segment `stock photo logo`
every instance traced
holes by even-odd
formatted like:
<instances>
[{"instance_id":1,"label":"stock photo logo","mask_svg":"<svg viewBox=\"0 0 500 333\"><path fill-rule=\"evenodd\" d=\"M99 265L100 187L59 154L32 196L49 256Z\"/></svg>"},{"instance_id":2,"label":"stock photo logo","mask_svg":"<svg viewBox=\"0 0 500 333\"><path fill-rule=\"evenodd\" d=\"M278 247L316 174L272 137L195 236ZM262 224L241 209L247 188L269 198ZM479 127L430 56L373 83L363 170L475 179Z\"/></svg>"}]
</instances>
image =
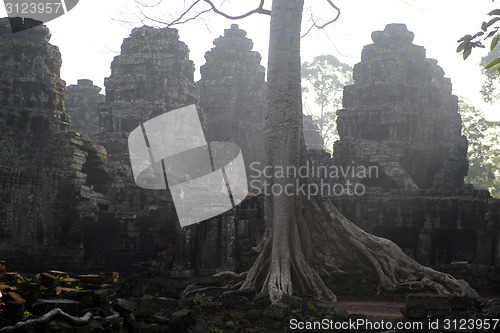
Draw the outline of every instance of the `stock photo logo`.
<instances>
[{"instance_id":1,"label":"stock photo logo","mask_svg":"<svg viewBox=\"0 0 500 333\"><path fill-rule=\"evenodd\" d=\"M240 149L237 145L227 142L206 142L195 104L182 108L167 112L145 122L131 132L128 138L129 155L135 182L141 188L153 190L169 189L171 193L181 227L185 227L218 215L232 209L247 197L248 191L246 172L243 157Z\"/></svg>"},{"instance_id":2,"label":"stock photo logo","mask_svg":"<svg viewBox=\"0 0 500 333\"><path fill-rule=\"evenodd\" d=\"M75 7L80 0L4 0L4 5L8 16L11 20L11 26L13 33L29 29L37 25L43 24L53 20L65 14ZM23 21L26 19L32 19L40 22L39 24L25 25L14 22L15 18L19 18Z\"/></svg>"}]
</instances>

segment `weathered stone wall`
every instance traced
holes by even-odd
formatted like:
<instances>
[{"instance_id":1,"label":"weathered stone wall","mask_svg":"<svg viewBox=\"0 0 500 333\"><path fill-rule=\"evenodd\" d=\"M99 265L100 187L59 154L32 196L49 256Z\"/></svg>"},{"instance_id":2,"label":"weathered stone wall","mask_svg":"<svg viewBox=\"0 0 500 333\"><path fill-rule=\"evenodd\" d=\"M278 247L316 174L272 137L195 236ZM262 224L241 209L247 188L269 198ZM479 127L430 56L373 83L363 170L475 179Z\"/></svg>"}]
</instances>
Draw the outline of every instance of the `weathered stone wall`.
<instances>
[{"instance_id":1,"label":"weathered stone wall","mask_svg":"<svg viewBox=\"0 0 500 333\"><path fill-rule=\"evenodd\" d=\"M343 101L344 109L338 111L337 126L340 138L335 144L334 160L337 165L349 165L352 161L357 165L377 165L385 174L393 179L395 188L414 188L448 190L459 190L463 185L463 180L468 171L467 150L467 139L461 135L461 118L458 112L458 98L451 94L452 87L450 81L434 59L426 59L424 47L412 44L414 36L403 24L388 24L384 31L377 31L371 34L374 43L364 47L360 63L354 66L354 84L345 87Z\"/></svg>"},{"instance_id":2,"label":"weathered stone wall","mask_svg":"<svg viewBox=\"0 0 500 333\"><path fill-rule=\"evenodd\" d=\"M263 232L263 196L257 196L244 201L241 207L195 226L181 229L168 190L143 190L135 184L128 166L127 134L141 123L169 110L197 102L197 88L193 80L194 69L186 46L179 41L176 30L145 27L133 30L131 36L123 41L122 53L113 61L111 77L106 80L107 99L99 108L101 120L97 139L112 151L109 161L105 148L96 144L86 135L68 132L69 119L64 110L65 83L59 77L60 55L57 48L48 43L50 34L44 26L12 34L8 20L0 20L0 194L0 255L14 266L57 265L62 268L79 265L100 269L127 271L147 271L153 274L170 272L171 277L207 275L226 269L242 270L250 267L256 255L249 249L256 245ZM404 188L403 183L438 189L393 190L383 193L383 187L374 187L363 197L333 197L333 201L342 212L363 228L392 239L422 263L454 262L454 254L473 255L478 263L499 263L500 203L484 192L466 188L460 192L449 190L462 187L457 179L465 167L462 146L465 141L457 129L460 119L454 109L456 99L450 94L448 81L442 77L434 63L422 60L422 49L411 44L411 34L398 25L387 30L382 36L374 35L376 50L365 74L355 74L356 85L346 88L346 110L340 112L341 139L337 146L339 162L379 165L384 171L393 166L398 173L386 173L396 187ZM252 44L236 26L231 26L208 54L199 84L207 114L207 140L234 141L248 154L247 164L264 156L258 142L263 139L263 109L264 77L259 55L251 50ZM80 81L75 89L86 88L69 105L83 110L83 93L99 98L98 91L89 81ZM310 151L313 165L331 165L329 155L320 149ZM398 66L402 66L407 78L416 70L423 78L404 81L400 90L391 83L403 78ZM422 171L408 161L407 156L422 158ZM403 49L401 58L391 59L389 50L394 47ZM374 133L391 133L387 138L368 136L370 126L378 129ZM363 117L375 114L376 122L366 124ZM438 135L439 129L428 129L428 123L442 127L443 137ZM403 126L410 126L413 134L406 135ZM415 60L404 52L416 52ZM370 94L374 102L363 99ZM407 101L414 101L420 109Z\"/></svg>"},{"instance_id":3,"label":"weathered stone wall","mask_svg":"<svg viewBox=\"0 0 500 333\"><path fill-rule=\"evenodd\" d=\"M205 54L206 62L200 69L201 79L198 83L200 90L200 105L206 113L207 120L205 132L208 141L214 141L233 142L241 148L247 171L249 174L251 163L257 162L263 165L265 158L264 137L265 139L264 120L265 68L260 64L261 56L257 51L252 51L253 43L250 39L246 38L246 32L238 28L237 24L233 24L230 29L226 29L223 36L217 38L214 42L215 47Z\"/></svg>"},{"instance_id":4,"label":"weathered stone wall","mask_svg":"<svg viewBox=\"0 0 500 333\"><path fill-rule=\"evenodd\" d=\"M491 242L496 236L496 231L486 229L485 218L489 211L489 194L485 191L466 191L454 193L446 193L429 190L393 190L389 192L382 192L371 188L365 195L358 197L350 196L331 197L335 206L348 218L366 231L393 241L402 248L404 252L421 263L428 265L448 263L456 261L466 261L472 263L480 262L489 265L495 265L495 259L489 251L482 248L487 238ZM480 254L485 257L479 258Z\"/></svg>"},{"instance_id":5,"label":"weathered stone wall","mask_svg":"<svg viewBox=\"0 0 500 333\"><path fill-rule=\"evenodd\" d=\"M64 100L66 93L66 85L60 78L61 57L58 48L49 44L50 32L44 25L13 34L11 30L10 22L20 27L24 25L36 25L33 20L0 19L0 191L2 200L0 206L0 252L3 258L12 260L18 265L30 266L49 262L53 264L81 264L83 257L83 226L85 219L93 217L97 208L96 201L82 195L81 191L86 181L86 175L82 171L87 155L82 146L87 145L87 150L94 152L97 157L98 152L92 145L84 143L79 135L67 133L69 118L64 111Z\"/></svg>"},{"instance_id":6,"label":"weathered stone wall","mask_svg":"<svg viewBox=\"0 0 500 333\"><path fill-rule=\"evenodd\" d=\"M433 268L451 275L458 279L463 279L469 283L471 287L478 291L483 297L498 297L498 294L500 286L500 267L465 264L466 263L458 263L454 264L449 264L437 266L433 266Z\"/></svg>"},{"instance_id":7,"label":"weathered stone wall","mask_svg":"<svg viewBox=\"0 0 500 333\"><path fill-rule=\"evenodd\" d=\"M99 120L98 105L104 101L104 95L100 94L101 88L93 84L92 80L83 79L79 80L77 85L69 85L67 91L67 96L65 102L65 107L66 111L71 117L71 130L85 134L92 138L94 138L99 132Z\"/></svg>"},{"instance_id":8,"label":"weathered stone wall","mask_svg":"<svg viewBox=\"0 0 500 333\"><path fill-rule=\"evenodd\" d=\"M69 121L63 105L66 92L65 82L60 79L61 56L58 48L48 43L51 36L48 28L42 26L24 31L16 34L12 33L9 19L2 19L0 28L2 48L0 52L2 69L0 73L0 78L2 83L0 87L1 111L0 125L4 128L14 128L23 132L27 132L32 134L50 131L55 132L66 132L69 125ZM24 25L19 17L10 21L15 25ZM30 24L31 20L28 20L26 24Z\"/></svg>"},{"instance_id":9,"label":"weathered stone wall","mask_svg":"<svg viewBox=\"0 0 500 333\"><path fill-rule=\"evenodd\" d=\"M97 223L88 228L85 235L91 235L84 246L89 259L104 263L130 262L137 265L140 260L152 274L169 272L171 277L186 277L194 274L209 275L219 270L239 269L238 253L246 250L244 242L243 249L238 241L238 233L249 242L248 248L256 244L255 220L261 216L250 213L252 208L242 215L229 212L198 224L181 230L169 190L145 190L138 187L132 179L126 178L121 189L115 189L108 212L100 214ZM179 40L177 30L143 27L133 30L130 37L124 40L121 54L112 62L112 74L106 81L106 102L100 105L101 125L97 139L110 150L110 158L122 164L123 169L129 164L127 142L128 134L143 122L176 108L198 103L198 90L193 80L195 67L188 57L189 53L187 46ZM239 231L240 219L250 227ZM231 128L227 123L223 128ZM205 116L200 112L203 122Z\"/></svg>"},{"instance_id":10,"label":"weathered stone wall","mask_svg":"<svg viewBox=\"0 0 500 333\"><path fill-rule=\"evenodd\" d=\"M159 260L166 268L171 267L175 252L173 239L178 222L172 204L165 191L150 191L146 193L135 185L130 168L117 162L108 161L105 148L93 143L87 135L67 131L69 119L64 110L65 83L59 77L61 59L57 48L48 43L50 34L46 26L41 26L14 34L10 30L9 20L3 18L0 22L0 100L0 190L2 201L0 207L0 255L11 262L12 267L21 267L25 270L48 266L66 269L88 267L96 269L115 269L123 271L143 270L145 262ZM189 264L189 258L182 259Z\"/></svg>"},{"instance_id":11,"label":"weathered stone wall","mask_svg":"<svg viewBox=\"0 0 500 333\"><path fill-rule=\"evenodd\" d=\"M124 39L121 50L121 54L114 59L111 65L112 75L105 79L106 93L105 103L100 106L100 131L97 141L105 146L111 159L129 164L127 142L128 134L142 123L168 111L192 104L197 104L199 96L197 87L194 81L194 64L189 59L189 48L179 40L178 30L174 29L159 29L145 26L132 30L130 37Z\"/></svg>"}]
</instances>

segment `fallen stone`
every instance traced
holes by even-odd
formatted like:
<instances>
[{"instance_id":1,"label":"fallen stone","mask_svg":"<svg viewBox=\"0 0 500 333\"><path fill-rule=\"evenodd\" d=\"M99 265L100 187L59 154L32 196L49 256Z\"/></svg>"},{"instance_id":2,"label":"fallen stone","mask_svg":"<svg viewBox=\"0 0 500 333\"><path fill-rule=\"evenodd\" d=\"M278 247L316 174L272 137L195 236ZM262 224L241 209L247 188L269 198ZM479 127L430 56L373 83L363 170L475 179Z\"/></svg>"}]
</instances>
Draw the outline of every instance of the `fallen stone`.
<instances>
[{"instance_id":1,"label":"fallen stone","mask_svg":"<svg viewBox=\"0 0 500 333\"><path fill-rule=\"evenodd\" d=\"M4 317L9 320L15 323L22 320L25 309L25 303L23 302L4 302L4 305L2 306L3 312Z\"/></svg>"},{"instance_id":2,"label":"fallen stone","mask_svg":"<svg viewBox=\"0 0 500 333\"><path fill-rule=\"evenodd\" d=\"M171 298L165 297L158 297L157 300L155 308L155 312L158 312L164 310L169 312L174 310L178 308L179 304L179 300Z\"/></svg>"},{"instance_id":3,"label":"fallen stone","mask_svg":"<svg viewBox=\"0 0 500 333\"><path fill-rule=\"evenodd\" d=\"M44 314L54 309L59 308L64 312L71 315L77 315L79 311L80 304L79 302L67 299L39 299L34 303L32 307L32 311L37 314Z\"/></svg>"},{"instance_id":4,"label":"fallen stone","mask_svg":"<svg viewBox=\"0 0 500 333\"><path fill-rule=\"evenodd\" d=\"M493 305L488 309L487 313L486 313L488 317L493 318L500 318L500 305Z\"/></svg>"},{"instance_id":5,"label":"fallen stone","mask_svg":"<svg viewBox=\"0 0 500 333\"><path fill-rule=\"evenodd\" d=\"M195 320L193 311L188 309L185 309L178 311L171 314L171 318L170 322L172 331L175 332L182 332L187 330L187 328L195 323Z\"/></svg>"},{"instance_id":6,"label":"fallen stone","mask_svg":"<svg viewBox=\"0 0 500 333\"><path fill-rule=\"evenodd\" d=\"M103 326L95 319L91 319L86 326L81 329L84 331L83 329L85 329L90 332L103 332L104 330Z\"/></svg>"},{"instance_id":7,"label":"fallen stone","mask_svg":"<svg viewBox=\"0 0 500 333\"><path fill-rule=\"evenodd\" d=\"M289 305L293 308L298 308L301 306L306 303L303 299L297 296L286 294L284 294L281 300L281 302Z\"/></svg>"},{"instance_id":8,"label":"fallen stone","mask_svg":"<svg viewBox=\"0 0 500 333\"><path fill-rule=\"evenodd\" d=\"M156 311L156 305L158 301L157 298L152 296L147 295L143 297L135 297L127 298L128 301L132 302L135 306L135 311L134 313L136 317L146 316L153 315Z\"/></svg>"},{"instance_id":9,"label":"fallen stone","mask_svg":"<svg viewBox=\"0 0 500 333\"><path fill-rule=\"evenodd\" d=\"M40 291L40 287L38 284L34 283L23 283L18 287L17 292L28 302L26 303L32 304L39 296Z\"/></svg>"},{"instance_id":10,"label":"fallen stone","mask_svg":"<svg viewBox=\"0 0 500 333\"><path fill-rule=\"evenodd\" d=\"M14 272L4 272L6 273L1 273L3 274L2 279L2 281L7 283L8 284L16 284L22 281L23 281L23 279L18 273Z\"/></svg>"},{"instance_id":11,"label":"fallen stone","mask_svg":"<svg viewBox=\"0 0 500 333\"><path fill-rule=\"evenodd\" d=\"M236 308L243 309L247 308L251 305L254 294L250 292L243 290L233 290L224 292L221 298L223 303L225 307L230 308Z\"/></svg>"},{"instance_id":12,"label":"fallen stone","mask_svg":"<svg viewBox=\"0 0 500 333\"><path fill-rule=\"evenodd\" d=\"M203 300L201 303L201 307L203 311L216 311L218 308L218 304L212 301L207 300Z\"/></svg>"},{"instance_id":13,"label":"fallen stone","mask_svg":"<svg viewBox=\"0 0 500 333\"><path fill-rule=\"evenodd\" d=\"M450 298L450 308L453 310L475 310L480 308L481 304L481 302L473 298L465 296L454 296Z\"/></svg>"},{"instance_id":14,"label":"fallen stone","mask_svg":"<svg viewBox=\"0 0 500 333\"><path fill-rule=\"evenodd\" d=\"M100 285L104 283L104 278L98 275L94 274L89 274L85 275L79 275L78 278L82 284L85 284Z\"/></svg>"},{"instance_id":15,"label":"fallen stone","mask_svg":"<svg viewBox=\"0 0 500 333\"><path fill-rule=\"evenodd\" d=\"M72 286L76 286L79 281L78 279L72 278L64 278L60 280L61 283L65 283L66 285L71 287Z\"/></svg>"},{"instance_id":16,"label":"fallen stone","mask_svg":"<svg viewBox=\"0 0 500 333\"><path fill-rule=\"evenodd\" d=\"M120 313L124 312L129 313L135 313L137 306L134 302L121 298L116 298L112 303L113 308Z\"/></svg>"},{"instance_id":17,"label":"fallen stone","mask_svg":"<svg viewBox=\"0 0 500 333\"><path fill-rule=\"evenodd\" d=\"M111 291L107 289L100 289L96 290L93 290L93 300L94 304L99 304L108 302L109 299L111 294Z\"/></svg>"},{"instance_id":18,"label":"fallen stone","mask_svg":"<svg viewBox=\"0 0 500 333\"><path fill-rule=\"evenodd\" d=\"M268 295L267 295L263 293L259 293L253 300L253 308L265 309L271 305Z\"/></svg>"},{"instance_id":19,"label":"fallen stone","mask_svg":"<svg viewBox=\"0 0 500 333\"><path fill-rule=\"evenodd\" d=\"M248 320L253 321L261 319L263 316L263 310L257 309L249 309L245 314L245 316Z\"/></svg>"},{"instance_id":20,"label":"fallen stone","mask_svg":"<svg viewBox=\"0 0 500 333\"><path fill-rule=\"evenodd\" d=\"M406 318L413 319L422 319L426 317L427 315L426 310L421 308L401 308L401 312Z\"/></svg>"},{"instance_id":21,"label":"fallen stone","mask_svg":"<svg viewBox=\"0 0 500 333\"><path fill-rule=\"evenodd\" d=\"M116 288L117 296L122 297L143 297L144 295L144 287L142 283L139 279L138 277L133 277L126 280L123 280L117 283Z\"/></svg>"},{"instance_id":22,"label":"fallen stone","mask_svg":"<svg viewBox=\"0 0 500 333\"><path fill-rule=\"evenodd\" d=\"M11 298L13 302L18 303L26 303L26 300L20 295L16 292L10 291L6 294Z\"/></svg>"},{"instance_id":23,"label":"fallen stone","mask_svg":"<svg viewBox=\"0 0 500 333\"><path fill-rule=\"evenodd\" d=\"M70 299L76 301L80 303L81 307L91 307L93 304L93 295L94 295L93 291L87 290L78 290L74 291L71 291L65 294L65 298Z\"/></svg>"},{"instance_id":24,"label":"fallen stone","mask_svg":"<svg viewBox=\"0 0 500 333\"><path fill-rule=\"evenodd\" d=\"M406 307L409 309L419 308L429 310L449 310L450 306L450 301L448 297L444 295L424 294L413 294L407 296L406 301Z\"/></svg>"},{"instance_id":25,"label":"fallen stone","mask_svg":"<svg viewBox=\"0 0 500 333\"><path fill-rule=\"evenodd\" d=\"M49 273L42 273L40 276L40 283L44 286L48 288L54 288L58 285L59 281L59 279L55 276Z\"/></svg>"},{"instance_id":26,"label":"fallen stone","mask_svg":"<svg viewBox=\"0 0 500 333\"><path fill-rule=\"evenodd\" d=\"M290 305L282 303L275 303L277 304L273 304L264 310L263 315L270 318L281 320L289 316L291 312L291 308Z\"/></svg>"},{"instance_id":27,"label":"fallen stone","mask_svg":"<svg viewBox=\"0 0 500 333\"><path fill-rule=\"evenodd\" d=\"M327 313L333 310L333 305L322 303L314 303L315 308L321 313Z\"/></svg>"},{"instance_id":28,"label":"fallen stone","mask_svg":"<svg viewBox=\"0 0 500 333\"><path fill-rule=\"evenodd\" d=\"M50 270L49 272L50 274L55 276L59 278L65 278L69 277L69 274L65 272L61 271L54 270Z\"/></svg>"}]
</instances>

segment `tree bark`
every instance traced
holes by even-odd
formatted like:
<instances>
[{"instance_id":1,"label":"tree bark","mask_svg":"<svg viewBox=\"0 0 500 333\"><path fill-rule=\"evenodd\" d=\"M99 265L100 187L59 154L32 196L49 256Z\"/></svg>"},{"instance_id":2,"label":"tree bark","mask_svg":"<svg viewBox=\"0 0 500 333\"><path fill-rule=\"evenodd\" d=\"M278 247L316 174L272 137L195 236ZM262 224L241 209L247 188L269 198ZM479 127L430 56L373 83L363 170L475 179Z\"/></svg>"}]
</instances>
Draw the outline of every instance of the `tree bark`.
<instances>
[{"instance_id":1,"label":"tree bark","mask_svg":"<svg viewBox=\"0 0 500 333\"><path fill-rule=\"evenodd\" d=\"M270 37L268 64L268 72L266 126L266 159L269 166L278 167L289 167L298 171L305 153L302 125L300 36L303 0L274 0L271 12ZM300 209L301 197L293 194L297 193L297 181L291 174L284 177L268 179L269 189L283 192L281 194L266 196L266 232L259 246L262 252L247 276L242 288L258 286L263 293L269 293L271 301L279 300L284 294L308 294L327 300L334 300L334 295L325 285L320 277L307 263L302 247L298 224L304 223ZM285 190L294 195L286 195Z\"/></svg>"}]
</instances>

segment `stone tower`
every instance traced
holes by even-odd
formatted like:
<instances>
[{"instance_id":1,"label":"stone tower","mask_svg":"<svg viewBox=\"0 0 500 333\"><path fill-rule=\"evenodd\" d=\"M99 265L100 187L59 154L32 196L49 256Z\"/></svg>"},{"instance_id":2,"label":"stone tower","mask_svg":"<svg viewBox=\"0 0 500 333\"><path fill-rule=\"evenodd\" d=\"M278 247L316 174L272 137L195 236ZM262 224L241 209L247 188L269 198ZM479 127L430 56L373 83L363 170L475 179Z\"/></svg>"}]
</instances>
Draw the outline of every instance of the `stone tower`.
<instances>
[{"instance_id":1,"label":"stone tower","mask_svg":"<svg viewBox=\"0 0 500 333\"><path fill-rule=\"evenodd\" d=\"M261 56L257 51L252 51L253 43L250 39L246 38L246 32L238 28L237 24L233 24L230 29L226 29L223 36L217 38L214 42L215 47L205 54L206 64L201 67L201 79L198 83L200 90L200 105L206 113L206 135L208 141L226 141L236 143L242 150L247 172L251 176L250 166L253 162L264 163L265 156L264 143L265 132L264 127L265 118L264 114L265 68L260 64Z\"/></svg>"},{"instance_id":2,"label":"stone tower","mask_svg":"<svg viewBox=\"0 0 500 333\"><path fill-rule=\"evenodd\" d=\"M49 263L53 265L78 265L83 259L83 225L97 212L96 194L92 189L90 173L95 170L88 162L90 153L97 162L106 158L97 147L77 134L68 131L69 118L64 109L64 99L66 95L66 84L60 77L61 55L57 47L49 43L51 35L49 29L37 21L18 18L1 18L0 23L0 196L0 252L3 259L11 261L13 266L33 267ZM103 184L103 177L95 181Z\"/></svg>"},{"instance_id":3,"label":"stone tower","mask_svg":"<svg viewBox=\"0 0 500 333\"><path fill-rule=\"evenodd\" d=\"M21 18L10 19L13 29L41 25L18 33L12 33L11 26L8 18L3 18L1 22L0 29L2 48L0 55L0 127L14 128L26 133L37 134L49 132L66 132L69 125L69 118L64 111L64 101L66 94L66 88L65 83L60 77L61 56L58 47L48 44L51 36L49 29L37 21L28 19L23 23Z\"/></svg>"},{"instance_id":4,"label":"stone tower","mask_svg":"<svg viewBox=\"0 0 500 333\"><path fill-rule=\"evenodd\" d=\"M152 27L144 26L132 30L130 37L124 39L121 49L121 54L114 59L111 65L112 75L105 79L106 92L105 103L100 108L100 132L98 136L98 141L105 146L111 159L120 161L129 165L127 142L128 134L142 123L163 113L185 106L198 103L198 89L194 81L194 64L189 59L189 48L179 40L178 30L169 28L157 29Z\"/></svg>"},{"instance_id":5,"label":"stone tower","mask_svg":"<svg viewBox=\"0 0 500 333\"><path fill-rule=\"evenodd\" d=\"M450 79L444 77L444 72L434 59L427 59L424 47L412 44L414 34L408 31L404 24L388 24L384 31L376 31L372 33L373 44L365 46L362 53L361 62L354 66L354 84L344 88L343 110L339 110L337 124L340 140L335 143L334 156L335 164L345 166L352 164L378 166L381 174L380 180L371 179L369 185L406 189L415 188L455 191L461 188L468 169L467 152L467 139L461 135L461 118L458 112L458 98L452 94L452 87ZM384 184L378 184L383 179Z\"/></svg>"},{"instance_id":6,"label":"stone tower","mask_svg":"<svg viewBox=\"0 0 500 333\"><path fill-rule=\"evenodd\" d=\"M69 85L65 105L66 111L71 117L71 129L93 138L99 133L99 120L98 105L104 102L104 95L100 94L101 88L93 84L92 80L83 79L79 79L77 85Z\"/></svg>"}]
</instances>

